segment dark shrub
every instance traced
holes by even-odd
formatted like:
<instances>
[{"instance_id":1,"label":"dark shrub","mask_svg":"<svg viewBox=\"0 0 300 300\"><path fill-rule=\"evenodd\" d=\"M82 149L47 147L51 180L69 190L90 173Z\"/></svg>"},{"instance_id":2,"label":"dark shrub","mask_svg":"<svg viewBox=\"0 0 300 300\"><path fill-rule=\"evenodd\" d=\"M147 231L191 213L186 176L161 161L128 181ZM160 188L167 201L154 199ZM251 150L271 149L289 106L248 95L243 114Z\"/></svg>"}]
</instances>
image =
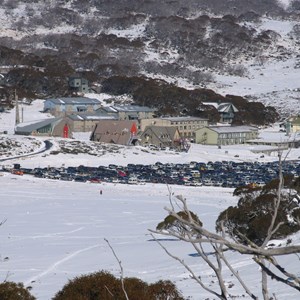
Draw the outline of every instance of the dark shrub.
<instances>
[{"instance_id":1,"label":"dark shrub","mask_svg":"<svg viewBox=\"0 0 300 300\"><path fill-rule=\"evenodd\" d=\"M189 228L174 216L172 215L168 215L164 220L157 225L156 229L160 231L167 230L173 230L179 233L184 235L188 232L193 235L197 236L198 234L197 230L194 230L193 227ZM200 220L197 215L190 211L190 216L195 223L196 224L201 227L203 226L202 222ZM177 212L177 213L179 217L186 221L189 221L189 216L186 212L182 211Z\"/></svg>"},{"instance_id":2,"label":"dark shrub","mask_svg":"<svg viewBox=\"0 0 300 300\"><path fill-rule=\"evenodd\" d=\"M121 280L116 278L111 274L105 271L101 271L90 274L81 276L69 281L54 297L53 300L126 300L122 287ZM174 284L168 281L160 281L150 285L137 278L125 278L124 283L126 292L130 300L182 300L184 299L177 290Z\"/></svg>"},{"instance_id":3,"label":"dark shrub","mask_svg":"<svg viewBox=\"0 0 300 300\"><path fill-rule=\"evenodd\" d=\"M149 293L151 296L152 297L148 299L164 300L173 299L182 299L184 298L180 297L175 285L170 281L163 281L161 280L149 286Z\"/></svg>"},{"instance_id":4,"label":"dark shrub","mask_svg":"<svg viewBox=\"0 0 300 300\"><path fill-rule=\"evenodd\" d=\"M6 282L2 282L4 283L0 283L0 299L3 300L35 300L36 298L30 294L30 292L24 287L22 283Z\"/></svg>"},{"instance_id":5,"label":"dark shrub","mask_svg":"<svg viewBox=\"0 0 300 300\"><path fill-rule=\"evenodd\" d=\"M216 228L218 232L222 231L222 226L224 226L225 230L232 236L238 239L243 243L248 243L247 239L258 245L262 244L267 236L269 227L272 219L274 208L274 200L277 200L278 179L275 179L266 184L263 188L255 188L243 187L237 188L234 192L235 195L240 197L237 206L228 208L220 214L216 222ZM300 227L297 221L298 217L300 214L300 207L296 198L292 194L281 192L281 201L278 210L275 222L275 226L280 225L277 230L273 233L272 238L284 238L291 234L300 230ZM285 187L291 187L295 185L291 176L286 176L284 179ZM242 236L246 236L245 240Z\"/></svg>"}]
</instances>

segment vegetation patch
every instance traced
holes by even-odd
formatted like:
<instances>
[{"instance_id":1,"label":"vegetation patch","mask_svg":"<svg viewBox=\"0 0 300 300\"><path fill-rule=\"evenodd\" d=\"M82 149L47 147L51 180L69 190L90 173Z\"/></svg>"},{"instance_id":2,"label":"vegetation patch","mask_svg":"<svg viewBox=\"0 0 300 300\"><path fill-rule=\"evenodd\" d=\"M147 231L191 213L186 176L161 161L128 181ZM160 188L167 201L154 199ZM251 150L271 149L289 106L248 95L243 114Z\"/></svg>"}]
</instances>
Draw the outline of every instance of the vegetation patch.
<instances>
[{"instance_id":1,"label":"vegetation patch","mask_svg":"<svg viewBox=\"0 0 300 300\"><path fill-rule=\"evenodd\" d=\"M81 276L69 281L63 288L63 289L56 294L53 300L82 300L80 299L89 300L112 300L116 299L121 300L126 300L125 294L122 288L122 281L108 272L104 271L100 271L92 274ZM184 299L171 281L159 281L153 284L149 284L137 278L124 278L124 288L130 300L151 300L155 299L166 300L182 300Z\"/></svg>"}]
</instances>

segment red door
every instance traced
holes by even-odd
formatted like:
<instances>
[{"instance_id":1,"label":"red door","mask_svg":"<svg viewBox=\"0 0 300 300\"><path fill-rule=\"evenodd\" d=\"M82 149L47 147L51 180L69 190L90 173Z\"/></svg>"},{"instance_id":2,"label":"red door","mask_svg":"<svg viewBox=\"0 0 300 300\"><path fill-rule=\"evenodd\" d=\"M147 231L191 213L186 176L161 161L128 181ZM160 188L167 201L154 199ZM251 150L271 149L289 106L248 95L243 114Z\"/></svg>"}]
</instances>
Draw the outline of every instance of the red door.
<instances>
[{"instance_id":1,"label":"red door","mask_svg":"<svg viewBox=\"0 0 300 300\"><path fill-rule=\"evenodd\" d=\"M68 138L69 136L69 128L67 124L65 124L63 128L63 136L64 138Z\"/></svg>"},{"instance_id":2,"label":"red door","mask_svg":"<svg viewBox=\"0 0 300 300\"><path fill-rule=\"evenodd\" d=\"M130 131L131 132L131 136L136 136L137 134L137 128L135 123L133 123Z\"/></svg>"}]
</instances>

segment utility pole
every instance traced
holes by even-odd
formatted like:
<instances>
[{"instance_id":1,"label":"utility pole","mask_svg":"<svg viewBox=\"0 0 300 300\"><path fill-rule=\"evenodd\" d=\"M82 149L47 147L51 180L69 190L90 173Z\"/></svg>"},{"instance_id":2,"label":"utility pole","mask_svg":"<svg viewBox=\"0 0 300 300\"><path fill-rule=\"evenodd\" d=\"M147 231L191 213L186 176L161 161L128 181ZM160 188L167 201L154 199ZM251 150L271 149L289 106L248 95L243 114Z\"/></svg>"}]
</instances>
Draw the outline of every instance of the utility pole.
<instances>
[{"instance_id":1,"label":"utility pole","mask_svg":"<svg viewBox=\"0 0 300 300\"><path fill-rule=\"evenodd\" d=\"M19 110L18 101L18 97L15 89L15 108L16 112L15 119L15 125L18 125L20 122Z\"/></svg>"}]
</instances>

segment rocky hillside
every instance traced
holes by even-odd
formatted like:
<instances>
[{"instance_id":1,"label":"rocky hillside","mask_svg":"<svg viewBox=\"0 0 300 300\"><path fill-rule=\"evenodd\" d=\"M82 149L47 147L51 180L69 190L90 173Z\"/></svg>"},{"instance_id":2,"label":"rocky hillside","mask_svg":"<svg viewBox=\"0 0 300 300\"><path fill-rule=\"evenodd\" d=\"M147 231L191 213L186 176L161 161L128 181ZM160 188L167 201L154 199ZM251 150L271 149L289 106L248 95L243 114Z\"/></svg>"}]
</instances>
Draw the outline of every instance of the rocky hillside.
<instances>
[{"instance_id":1,"label":"rocky hillside","mask_svg":"<svg viewBox=\"0 0 300 300\"><path fill-rule=\"evenodd\" d=\"M276 0L255 1L239 0L189 0L166 1L114 0L71 0L60 1L44 0L8 1L0 0L0 51L1 65L6 74L2 83L1 96L3 101L13 98L13 92L16 88L20 96L28 98L71 95L67 85L67 77L75 73L79 73L86 77L91 83L113 94L130 93L138 104L156 105L163 112L169 114L183 114L204 115L213 120L215 112L202 107L203 101L233 101L241 110L241 114L236 121L263 124L275 121L278 117L275 111L267 105L255 104L261 101L259 97L237 94L230 96L219 92L219 78L234 78L236 84L241 78L250 78L250 70L254 65L262 70L270 64L295 58L293 69L298 67L298 57L300 30L298 26L300 2L296 1L280 3ZM290 22L291 28L286 35L262 25L266 19ZM145 84L152 88L138 89ZM254 104L245 105L249 100Z\"/></svg>"}]
</instances>

